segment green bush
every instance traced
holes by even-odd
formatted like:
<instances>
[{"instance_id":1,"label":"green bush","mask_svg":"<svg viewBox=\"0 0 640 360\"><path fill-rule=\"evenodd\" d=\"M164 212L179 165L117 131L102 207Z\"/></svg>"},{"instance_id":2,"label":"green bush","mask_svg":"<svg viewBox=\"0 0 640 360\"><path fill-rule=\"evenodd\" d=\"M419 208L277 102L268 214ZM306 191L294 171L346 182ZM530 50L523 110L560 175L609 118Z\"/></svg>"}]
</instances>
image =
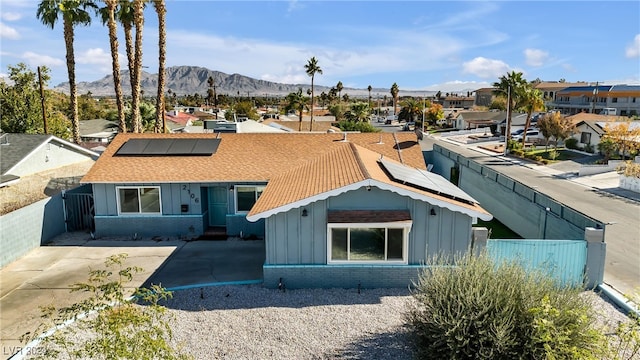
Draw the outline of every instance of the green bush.
<instances>
[{"instance_id":1,"label":"green bush","mask_svg":"<svg viewBox=\"0 0 640 360\"><path fill-rule=\"evenodd\" d=\"M564 143L565 147L569 149L578 149L577 145L578 141L578 140L572 137L569 138L564 141Z\"/></svg>"},{"instance_id":2,"label":"green bush","mask_svg":"<svg viewBox=\"0 0 640 360\"><path fill-rule=\"evenodd\" d=\"M379 132L382 130L378 128L367 122L344 121L338 121L337 126L343 131L358 131L363 133L368 132Z\"/></svg>"},{"instance_id":3,"label":"green bush","mask_svg":"<svg viewBox=\"0 0 640 360\"><path fill-rule=\"evenodd\" d=\"M600 359L604 351L604 336L593 326L595 319L589 303L585 298L580 296L582 290L578 288L559 287L551 278L533 273L528 273L515 263L494 264L486 254L478 256L464 255L453 260L458 266L450 266L451 261L441 257L429 262L431 266L421 274L413 292L414 299L405 315L414 336L417 357L428 359Z\"/></svg>"}]
</instances>

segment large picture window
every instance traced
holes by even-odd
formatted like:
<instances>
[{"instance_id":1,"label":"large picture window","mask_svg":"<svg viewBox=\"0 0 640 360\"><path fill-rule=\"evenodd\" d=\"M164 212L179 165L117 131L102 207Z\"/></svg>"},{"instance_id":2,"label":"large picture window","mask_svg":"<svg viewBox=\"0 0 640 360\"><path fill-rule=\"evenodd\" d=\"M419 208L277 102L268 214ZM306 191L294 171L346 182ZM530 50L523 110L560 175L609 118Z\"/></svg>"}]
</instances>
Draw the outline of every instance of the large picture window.
<instances>
[{"instance_id":1,"label":"large picture window","mask_svg":"<svg viewBox=\"0 0 640 360\"><path fill-rule=\"evenodd\" d=\"M236 186L236 213L244 213L249 212L256 202L264 190L264 186Z\"/></svg>"},{"instance_id":2,"label":"large picture window","mask_svg":"<svg viewBox=\"0 0 640 360\"><path fill-rule=\"evenodd\" d=\"M407 264L407 240L410 225L404 224L395 226L390 224L372 224L365 223L361 224L328 224L328 263L369 263L373 262L388 263L396 263Z\"/></svg>"},{"instance_id":3,"label":"large picture window","mask_svg":"<svg viewBox=\"0 0 640 360\"><path fill-rule=\"evenodd\" d=\"M117 192L118 196L118 212L121 214L161 214L160 191L160 187L119 187Z\"/></svg>"}]
</instances>

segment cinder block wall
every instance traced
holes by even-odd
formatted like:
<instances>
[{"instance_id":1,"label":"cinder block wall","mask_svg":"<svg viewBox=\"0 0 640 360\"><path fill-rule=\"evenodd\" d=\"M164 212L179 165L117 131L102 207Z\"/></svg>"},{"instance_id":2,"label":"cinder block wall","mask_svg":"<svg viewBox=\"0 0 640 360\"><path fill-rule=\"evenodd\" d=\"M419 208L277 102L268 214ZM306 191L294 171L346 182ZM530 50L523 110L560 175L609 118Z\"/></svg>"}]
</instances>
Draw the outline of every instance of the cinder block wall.
<instances>
[{"instance_id":1,"label":"cinder block wall","mask_svg":"<svg viewBox=\"0 0 640 360\"><path fill-rule=\"evenodd\" d=\"M311 288L357 288L360 284L360 288L406 288L417 282L421 270L424 266L416 265L381 266L367 265L346 265L342 266L332 265L264 265L263 269L264 287L269 288L277 288L280 278L288 289Z\"/></svg>"},{"instance_id":2,"label":"cinder block wall","mask_svg":"<svg viewBox=\"0 0 640 360\"><path fill-rule=\"evenodd\" d=\"M26 254L31 250L38 247L50 240L54 237L65 232L64 212L62 196L59 194L37 202L0 217L0 268L2 268Z\"/></svg>"}]
</instances>

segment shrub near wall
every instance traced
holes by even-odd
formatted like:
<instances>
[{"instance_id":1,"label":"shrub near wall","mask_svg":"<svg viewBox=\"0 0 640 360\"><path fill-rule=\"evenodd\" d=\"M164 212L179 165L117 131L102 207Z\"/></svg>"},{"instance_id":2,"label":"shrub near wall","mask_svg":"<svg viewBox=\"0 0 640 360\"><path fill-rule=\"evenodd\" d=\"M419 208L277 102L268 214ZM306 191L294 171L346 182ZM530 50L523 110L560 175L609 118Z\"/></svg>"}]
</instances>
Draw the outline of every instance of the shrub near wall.
<instances>
[{"instance_id":1,"label":"shrub near wall","mask_svg":"<svg viewBox=\"0 0 640 360\"><path fill-rule=\"evenodd\" d=\"M535 274L528 274L515 263L494 264L485 253L477 257L466 255L455 260L456 267L446 265L452 263L446 259L435 259L420 277L413 295L416 300L406 314L406 318L413 331L418 357L428 359L603 359L604 338L595 327L595 319L587 300L579 296L582 290L577 288L559 288L551 279Z\"/></svg>"}]
</instances>

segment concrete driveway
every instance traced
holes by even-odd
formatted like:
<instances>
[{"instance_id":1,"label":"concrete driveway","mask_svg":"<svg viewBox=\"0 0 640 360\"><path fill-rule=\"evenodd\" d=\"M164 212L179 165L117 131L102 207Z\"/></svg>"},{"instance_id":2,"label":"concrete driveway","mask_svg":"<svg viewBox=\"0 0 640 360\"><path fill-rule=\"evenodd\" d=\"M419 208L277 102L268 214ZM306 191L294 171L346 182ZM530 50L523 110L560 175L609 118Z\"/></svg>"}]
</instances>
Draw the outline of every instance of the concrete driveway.
<instances>
[{"instance_id":1,"label":"concrete driveway","mask_svg":"<svg viewBox=\"0 0 640 360\"><path fill-rule=\"evenodd\" d=\"M150 284L159 284L167 288L181 288L197 285L205 286L223 282L262 281L262 267L265 257L264 241L197 241L189 242L176 239L149 239L131 240L114 238L91 240L87 233L68 233L55 238L50 245L40 247L0 270L0 358L7 359L20 350L23 345L18 341L21 335L36 328L40 322L40 307L53 304L57 307L68 306L83 298L83 293L69 293L69 285L78 282L86 282L89 269L103 268L106 257L122 253L129 254L125 266L134 265L143 268L143 272L137 274L129 285L132 289Z\"/></svg>"}]
</instances>

